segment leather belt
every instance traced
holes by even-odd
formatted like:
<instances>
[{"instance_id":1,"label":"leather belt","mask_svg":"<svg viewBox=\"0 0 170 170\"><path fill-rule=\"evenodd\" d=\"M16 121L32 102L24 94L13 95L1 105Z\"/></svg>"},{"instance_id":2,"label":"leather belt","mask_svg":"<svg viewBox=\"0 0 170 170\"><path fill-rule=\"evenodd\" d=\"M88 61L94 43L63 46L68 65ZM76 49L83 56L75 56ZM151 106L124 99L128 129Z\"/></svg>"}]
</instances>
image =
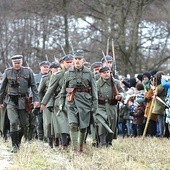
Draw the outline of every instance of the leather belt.
<instances>
[{"instance_id":1,"label":"leather belt","mask_svg":"<svg viewBox=\"0 0 170 170\"><path fill-rule=\"evenodd\" d=\"M10 97L26 97L26 94L15 94L17 95L13 94L9 94Z\"/></svg>"},{"instance_id":2,"label":"leather belt","mask_svg":"<svg viewBox=\"0 0 170 170\"><path fill-rule=\"evenodd\" d=\"M76 91L79 92L85 92L90 93L92 91L88 88L76 88Z\"/></svg>"},{"instance_id":3,"label":"leather belt","mask_svg":"<svg viewBox=\"0 0 170 170\"><path fill-rule=\"evenodd\" d=\"M98 104L103 105L105 105L107 103L111 105L116 105L118 101L114 99L98 99Z\"/></svg>"}]
</instances>

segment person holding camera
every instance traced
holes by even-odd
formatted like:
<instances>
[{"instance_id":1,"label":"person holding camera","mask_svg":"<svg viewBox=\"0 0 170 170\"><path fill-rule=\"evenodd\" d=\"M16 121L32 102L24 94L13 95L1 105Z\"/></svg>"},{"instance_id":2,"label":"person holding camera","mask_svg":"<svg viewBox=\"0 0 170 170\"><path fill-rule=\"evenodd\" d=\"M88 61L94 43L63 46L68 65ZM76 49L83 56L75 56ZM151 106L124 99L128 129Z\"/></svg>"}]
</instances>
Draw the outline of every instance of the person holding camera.
<instances>
[{"instance_id":1,"label":"person holding camera","mask_svg":"<svg viewBox=\"0 0 170 170\"><path fill-rule=\"evenodd\" d=\"M29 106L31 105L29 95L29 88L31 88L33 95L34 107L37 107L39 104L38 91L35 82L33 72L30 68L22 66L23 62L23 56L21 55L16 55L11 57L12 61L12 67L5 70L0 90L0 108L3 108L5 104L6 105L8 118L10 122L10 132L12 143L12 148L11 152L16 153L19 147L23 134L26 139L28 137L29 117L28 113L30 108Z\"/></svg>"}]
</instances>

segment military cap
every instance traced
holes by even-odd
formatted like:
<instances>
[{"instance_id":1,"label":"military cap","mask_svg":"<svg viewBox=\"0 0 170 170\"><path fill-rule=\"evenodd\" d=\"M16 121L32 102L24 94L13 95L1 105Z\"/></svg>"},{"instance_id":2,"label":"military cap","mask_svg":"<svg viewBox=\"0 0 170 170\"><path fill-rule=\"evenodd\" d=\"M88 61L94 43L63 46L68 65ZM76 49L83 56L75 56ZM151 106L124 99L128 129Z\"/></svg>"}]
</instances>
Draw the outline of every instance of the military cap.
<instances>
[{"instance_id":1,"label":"military cap","mask_svg":"<svg viewBox=\"0 0 170 170\"><path fill-rule=\"evenodd\" d=\"M100 68L99 71L100 73L106 71L107 71L111 69L107 66L104 66Z\"/></svg>"},{"instance_id":2,"label":"military cap","mask_svg":"<svg viewBox=\"0 0 170 170\"><path fill-rule=\"evenodd\" d=\"M67 55L66 55L61 59L65 61L69 60L73 60L74 56L73 58L73 55L69 54Z\"/></svg>"},{"instance_id":3,"label":"military cap","mask_svg":"<svg viewBox=\"0 0 170 170\"><path fill-rule=\"evenodd\" d=\"M107 55L105 56L101 59L101 61L102 63L106 61L107 60L108 61L112 61L113 60L112 56L108 55Z\"/></svg>"},{"instance_id":4,"label":"military cap","mask_svg":"<svg viewBox=\"0 0 170 170\"><path fill-rule=\"evenodd\" d=\"M75 53L74 59L75 58L84 58L84 51L82 50L77 50Z\"/></svg>"},{"instance_id":5,"label":"military cap","mask_svg":"<svg viewBox=\"0 0 170 170\"><path fill-rule=\"evenodd\" d=\"M84 64L83 65L89 68L91 67L91 63L89 62L84 62Z\"/></svg>"},{"instance_id":6,"label":"military cap","mask_svg":"<svg viewBox=\"0 0 170 170\"><path fill-rule=\"evenodd\" d=\"M17 62L22 60L23 58L23 56L21 55L15 55L11 57L11 59L13 62Z\"/></svg>"},{"instance_id":7,"label":"military cap","mask_svg":"<svg viewBox=\"0 0 170 170\"><path fill-rule=\"evenodd\" d=\"M39 66L49 65L48 66L50 65L49 61L43 61L39 63Z\"/></svg>"},{"instance_id":8,"label":"military cap","mask_svg":"<svg viewBox=\"0 0 170 170\"><path fill-rule=\"evenodd\" d=\"M55 62L53 62L51 63L49 68L56 68L60 67L60 64Z\"/></svg>"},{"instance_id":9,"label":"military cap","mask_svg":"<svg viewBox=\"0 0 170 170\"><path fill-rule=\"evenodd\" d=\"M92 70L94 68L101 67L102 66L102 62L94 62L91 66Z\"/></svg>"}]
</instances>

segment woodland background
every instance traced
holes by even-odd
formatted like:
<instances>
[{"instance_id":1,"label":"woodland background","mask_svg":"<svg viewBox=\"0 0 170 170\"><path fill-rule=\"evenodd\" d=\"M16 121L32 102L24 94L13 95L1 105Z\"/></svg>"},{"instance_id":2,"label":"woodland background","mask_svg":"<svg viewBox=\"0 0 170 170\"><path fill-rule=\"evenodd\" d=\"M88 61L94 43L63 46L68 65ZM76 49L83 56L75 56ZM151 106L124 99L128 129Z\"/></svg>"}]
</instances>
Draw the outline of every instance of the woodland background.
<instances>
[{"instance_id":1,"label":"woodland background","mask_svg":"<svg viewBox=\"0 0 170 170\"><path fill-rule=\"evenodd\" d=\"M36 74L38 71L38 65L40 61L48 59L50 61L63 56L62 46L67 54L73 52L72 46L74 50L81 49L85 50L85 56L86 60L92 63L95 61L100 61L102 57L102 49L106 54L106 46L108 38L114 41L117 71L122 75L140 73L146 71L150 71L154 69L159 69L164 70L167 74L170 70L170 64L168 60L170 57L170 0L0 0L0 71L2 72L10 62L10 58L12 55L21 54L24 56L25 65L30 66ZM108 54L112 55L111 41Z\"/></svg>"}]
</instances>

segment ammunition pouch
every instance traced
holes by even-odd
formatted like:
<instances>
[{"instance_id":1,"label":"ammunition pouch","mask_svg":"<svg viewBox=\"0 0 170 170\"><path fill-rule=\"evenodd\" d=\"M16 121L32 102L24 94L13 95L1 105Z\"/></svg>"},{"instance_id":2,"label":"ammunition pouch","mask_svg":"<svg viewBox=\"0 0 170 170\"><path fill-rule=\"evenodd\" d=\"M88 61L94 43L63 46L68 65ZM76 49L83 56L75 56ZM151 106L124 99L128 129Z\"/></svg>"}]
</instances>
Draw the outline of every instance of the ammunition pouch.
<instances>
[{"instance_id":1,"label":"ammunition pouch","mask_svg":"<svg viewBox=\"0 0 170 170\"><path fill-rule=\"evenodd\" d=\"M25 97L25 108L27 112L30 112L32 109L32 97L26 96Z\"/></svg>"},{"instance_id":2,"label":"ammunition pouch","mask_svg":"<svg viewBox=\"0 0 170 170\"><path fill-rule=\"evenodd\" d=\"M103 105L105 105L107 103L111 105L117 105L118 101L114 99L106 99L101 97L101 98L98 99L98 104Z\"/></svg>"},{"instance_id":3,"label":"ammunition pouch","mask_svg":"<svg viewBox=\"0 0 170 170\"><path fill-rule=\"evenodd\" d=\"M68 102L72 102L74 98L75 92L75 88L66 88L66 92L67 92L66 98Z\"/></svg>"},{"instance_id":4,"label":"ammunition pouch","mask_svg":"<svg viewBox=\"0 0 170 170\"><path fill-rule=\"evenodd\" d=\"M76 88L78 87L74 88L66 88L67 95L66 96L68 102L72 102L74 98L75 92L86 92L90 94L91 96L91 88L90 87Z\"/></svg>"},{"instance_id":5,"label":"ammunition pouch","mask_svg":"<svg viewBox=\"0 0 170 170\"><path fill-rule=\"evenodd\" d=\"M11 85L12 88L18 88L19 87L19 83L17 82L12 82Z\"/></svg>"}]
</instances>

